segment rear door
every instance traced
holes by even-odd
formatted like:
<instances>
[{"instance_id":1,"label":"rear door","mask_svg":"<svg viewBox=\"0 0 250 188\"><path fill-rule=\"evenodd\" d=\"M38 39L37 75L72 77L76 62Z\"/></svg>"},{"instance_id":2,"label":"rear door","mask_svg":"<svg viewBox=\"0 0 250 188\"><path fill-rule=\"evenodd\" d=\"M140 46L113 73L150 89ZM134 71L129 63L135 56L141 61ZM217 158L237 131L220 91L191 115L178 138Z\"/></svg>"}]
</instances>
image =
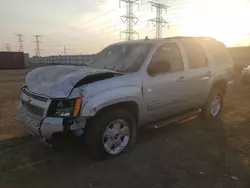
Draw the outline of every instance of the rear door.
<instances>
[{"instance_id":1,"label":"rear door","mask_svg":"<svg viewBox=\"0 0 250 188\"><path fill-rule=\"evenodd\" d=\"M192 40L189 41L185 42L184 41L183 46L185 50L188 64L188 68L186 76L186 82L189 88L188 93L188 102L190 105L190 107L195 107L199 105L203 105L207 96L207 89L209 86L209 82L212 76L212 70L210 66L210 59L209 54L207 54L203 47L198 41Z\"/></svg>"}]
</instances>

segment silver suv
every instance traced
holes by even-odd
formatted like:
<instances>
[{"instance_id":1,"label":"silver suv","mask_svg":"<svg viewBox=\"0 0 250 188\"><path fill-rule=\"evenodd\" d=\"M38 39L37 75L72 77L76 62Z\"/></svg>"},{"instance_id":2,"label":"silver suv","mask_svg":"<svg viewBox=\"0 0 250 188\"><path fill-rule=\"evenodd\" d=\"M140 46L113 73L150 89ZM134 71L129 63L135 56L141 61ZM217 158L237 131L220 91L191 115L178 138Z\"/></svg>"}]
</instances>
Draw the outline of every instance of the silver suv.
<instances>
[{"instance_id":1,"label":"silver suv","mask_svg":"<svg viewBox=\"0 0 250 188\"><path fill-rule=\"evenodd\" d=\"M174 37L157 40L142 40L122 42L113 44L102 50L88 66L81 67L77 66L51 66L35 69L27 75L25 85L22 89L21 99L19 107L20 115L25 122L27 130L42 141L50 145L55 145L56 140L70 134L84 139L91 157L100 159L118 155L128 149L135 143L137 128L144 126L161 127L198 112L205 117L216 117L220 114L223 103L223 98L227 90L234 82L234 64L224 45L212 38L192 37Z\"/></svg>"}]
</instances>

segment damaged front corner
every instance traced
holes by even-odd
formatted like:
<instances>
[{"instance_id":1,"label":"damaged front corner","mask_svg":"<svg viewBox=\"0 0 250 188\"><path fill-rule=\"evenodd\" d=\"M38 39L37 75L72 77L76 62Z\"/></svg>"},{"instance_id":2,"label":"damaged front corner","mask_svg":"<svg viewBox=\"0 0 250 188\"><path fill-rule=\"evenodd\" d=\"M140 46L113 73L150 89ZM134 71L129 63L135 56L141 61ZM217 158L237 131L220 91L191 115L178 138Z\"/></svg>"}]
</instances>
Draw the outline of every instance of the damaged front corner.
<instances>
[{"instance_id":1,"label":"damaged front corner","mask_svg":"<svg viewBox=\"0 0 250 188\"><path fill-rule=\"evenodd\" d=\"M70 127L70 130L74 130L75 132L75 130L84 129L86 125L87 121L87 118L86 117L83 117L79 118L76 120L74 122Z\"/></svg>"},{"instance_id":2,"label":"damaged front corner","mask_svg":"<svg viewBox=\"0 0 250 188\"><path fill-rule=\"evenodd\" d=\"M90 107L87 112L88 112L89 116L93 116L96 112L96 107Z\"/></svg>"},{"instance_id":3,"label":"damaged front corner","mask_svg":"<svg viewBox=\"0 0 250 188\"><path fill-rule=\"evenodd\" d=\"M79 95L82 97L86 96L84 95L85 91L86 85L82 85L84 86L78 87Z\"/></svg>"}]
</instances>

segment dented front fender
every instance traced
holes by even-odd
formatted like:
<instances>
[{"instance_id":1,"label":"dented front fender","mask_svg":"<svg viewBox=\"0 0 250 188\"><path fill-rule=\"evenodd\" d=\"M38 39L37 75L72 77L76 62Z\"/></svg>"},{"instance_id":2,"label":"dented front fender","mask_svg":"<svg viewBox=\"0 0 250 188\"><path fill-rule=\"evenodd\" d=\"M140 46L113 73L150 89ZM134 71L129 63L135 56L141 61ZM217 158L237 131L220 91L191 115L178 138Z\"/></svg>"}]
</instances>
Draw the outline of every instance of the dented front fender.
<instances>
[{"instance_id":1,"label":"dented front fender","mask_svg":"<svg viewBox=\"0 0 250 188\"><path fill-rule=\"evenodd\" d=\"M111 90L107 90L92 96L85 101L83 103L81 112L81 116L85 117L86 116L95 116L97 112L106 107L123 102L135 102L138 106L139 112L139 116L143 115L144 112L145 114L145 107L142 100L143 98L141 95L140 88L135 86L129 86L125 87L115 88ZM84 96L83 99L84 101Z\"/></svg>"}]
</instances>

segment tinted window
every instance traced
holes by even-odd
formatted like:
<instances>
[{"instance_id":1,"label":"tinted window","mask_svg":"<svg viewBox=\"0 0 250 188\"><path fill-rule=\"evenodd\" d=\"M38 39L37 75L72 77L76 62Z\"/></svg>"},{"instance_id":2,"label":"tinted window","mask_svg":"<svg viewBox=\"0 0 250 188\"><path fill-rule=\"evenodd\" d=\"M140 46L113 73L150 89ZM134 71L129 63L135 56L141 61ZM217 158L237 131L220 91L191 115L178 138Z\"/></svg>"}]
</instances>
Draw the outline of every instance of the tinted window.
<instances>
[{"instance_id":1,"label":"tinted window","mask_svg":"<svg viewBox=\"0 0 250 188\"><path fill-rule=\"evenodd\" d=\"M226 50L228 49L224 46L225 45L219 42L207 42L206 45L206 47L212 55L215 60L219 65L224 64L231 64L232 62L231 57L228 51Z\"/></svg>"},{"instance_id":2,"label":"tinted window","mask_svg":"<svg viewBox=\"0 0 250 188\"><path fill-rule=\"evenodd\" d=\"M190 69L194 69L207 66L207 60L206 55L202 47L202 46L197 43L193 42L188 42L184 44L187 54L187 55L189 66Z\"/></svg>"},{"instance_id":3,"label":"tinted window","mask_svg":"<svg viewBox=\"0 0 250 188\"><path fill-rule=\"evenodd\" d=\"M170 43L162 45L158 48L152 59L152 62L158 61L167 62L172 66L168 72L173 72L180 71L184 69L183 67L183 63L182 58L178 45L174 43Z\"/></svg>"}]
</instances>

